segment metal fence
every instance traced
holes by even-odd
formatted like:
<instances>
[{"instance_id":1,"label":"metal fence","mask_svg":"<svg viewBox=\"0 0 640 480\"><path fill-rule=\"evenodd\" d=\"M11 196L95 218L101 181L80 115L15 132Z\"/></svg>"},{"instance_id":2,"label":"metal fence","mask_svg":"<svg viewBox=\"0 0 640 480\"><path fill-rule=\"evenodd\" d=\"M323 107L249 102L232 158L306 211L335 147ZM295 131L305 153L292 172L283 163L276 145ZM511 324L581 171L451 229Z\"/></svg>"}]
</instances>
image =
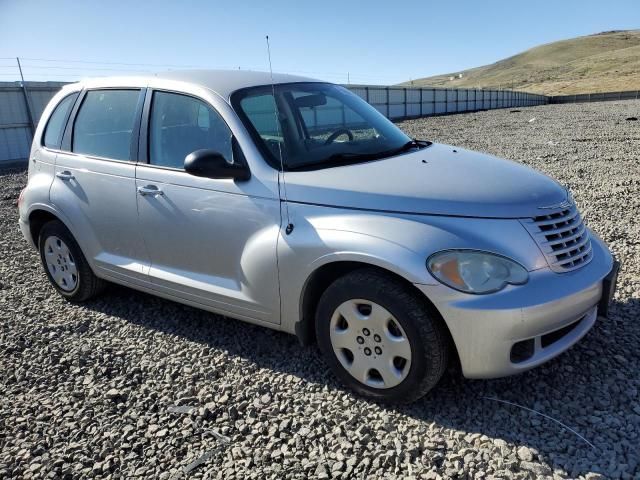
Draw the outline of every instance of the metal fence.
<instances>
[{"instance_id":1,"label":"metal fence","mask_svg":"<svg viewBox=\"0 0 640 480\"><path fill-rule=\"evenodd\" d=\"M636 99L640 99L640 90L634 91L607 92L599 93L593 93L557 96L552 96L548 97L551 104L574 103L590 102L609 101Z\"/></svg>"},{"instance_id":2,"label":"metal fence","mask_svg":"<svg viewBox=\"0 0 640 480\"><path fill-rule=\"evenodd\" d=\"M460 89L396 87L357 85L345 86L368 102L384 115L393 120L399 120L426 116L475 111L489 109L532 106L546 104L547 96L524 92L501 90Z\"/></svg>"},{"instance_id":3,"label":"metal fence","mask_svg":"<svg viewBox=\"0 0 640 480\"><path fill-rule=\"evenodd\" d=\"M344 85L368 102L384 115L395 121L410 118L499 108L522 107L545 104L549 102L546 96L522 92L498 90L423 88L361 85ZM65 83L61 82L25 82L23 89L21 82L0 82L0 165L27 160L32 138L32 132L49 100Z\"/></svg>"},{"instance_id":4,"label":"metal fence","mask_svg":"<svg viewBox=\"0 0 640 480\"><path fill-rule=\"evenodd\" d=\"M49 101L65 83L59 82L26 82L26 91L22 88L20 82L0 82L0 164L27 160L32 140L32 130L37 123L44 109Z\"/></svg>"}]
</instances>

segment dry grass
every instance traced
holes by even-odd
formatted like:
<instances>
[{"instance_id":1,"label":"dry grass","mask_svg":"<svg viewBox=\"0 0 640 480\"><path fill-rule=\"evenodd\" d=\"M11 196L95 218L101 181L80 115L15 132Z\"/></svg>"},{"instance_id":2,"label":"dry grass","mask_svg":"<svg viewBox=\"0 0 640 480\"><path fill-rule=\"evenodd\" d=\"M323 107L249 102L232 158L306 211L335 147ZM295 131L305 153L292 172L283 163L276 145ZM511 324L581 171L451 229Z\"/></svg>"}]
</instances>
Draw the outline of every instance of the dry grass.
<instances>
[{"instance_id":1,"label":"dry grass","mask_svg":"<svg viewBox=\"0 0 640 480\"><path fill-rule=\"evenodd\" d=\"M539 46L493 64L460 72L414 80L403 85L446 87L451 88L508 88L552 95L633 90L640 90L640 30L608 32L556 42ZM462 72L462 78L449 78Z\"/></svg>"}]
</instances>

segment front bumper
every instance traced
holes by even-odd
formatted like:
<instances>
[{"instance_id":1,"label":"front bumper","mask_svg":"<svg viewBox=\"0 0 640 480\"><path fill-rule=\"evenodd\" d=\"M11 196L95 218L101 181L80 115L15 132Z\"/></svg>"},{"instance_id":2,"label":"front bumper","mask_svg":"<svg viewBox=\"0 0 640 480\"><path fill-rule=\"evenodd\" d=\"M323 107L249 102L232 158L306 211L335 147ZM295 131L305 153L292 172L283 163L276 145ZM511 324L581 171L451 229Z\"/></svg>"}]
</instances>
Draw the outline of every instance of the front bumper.
<instances>
[{"instance_id":1,"label":"front bumper","mask_svg":"<svg viewBox=\"0 0 640 480\"><path fill-rule=\"evenodd\" d=\"M496 378L521 372L541 364L565 351L583 337L594 324L597 317L597 308L603 294L603 280L612 269L613 259L607 248L598 237L592 233L593 258L589 264L575 271L558 274L546 268L530 272L529 282L522 286L510 286L498 293L486 295L473 295L455 291L441 284L433 285L416 285L434 304L441 314L449 328L459 355L463 373L468 378Z\"/></svg>"}]
</instances>

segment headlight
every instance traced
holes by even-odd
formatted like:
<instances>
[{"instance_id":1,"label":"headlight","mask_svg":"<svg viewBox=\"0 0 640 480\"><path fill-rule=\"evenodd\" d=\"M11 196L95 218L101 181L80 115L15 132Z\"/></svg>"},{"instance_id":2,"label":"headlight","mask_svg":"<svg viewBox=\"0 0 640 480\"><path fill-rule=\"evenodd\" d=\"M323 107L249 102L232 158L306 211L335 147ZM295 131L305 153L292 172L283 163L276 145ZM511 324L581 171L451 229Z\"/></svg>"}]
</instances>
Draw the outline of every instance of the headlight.
<instances>
[{"instance_id":1,"label":"headlight","mask_svg":"<svg viewBox=\"0 0 640 480\"><path fill-rule=\"evenodd\" d=\"M477 294L486 294L496 292L504 288L509 284L519 285L528 282L528 272L519 264L507 258L494 254L470 250L449 250L433 254L427 261L427 267L436 279L450 287L463 292Z\"/></svg>"}]
</instances>

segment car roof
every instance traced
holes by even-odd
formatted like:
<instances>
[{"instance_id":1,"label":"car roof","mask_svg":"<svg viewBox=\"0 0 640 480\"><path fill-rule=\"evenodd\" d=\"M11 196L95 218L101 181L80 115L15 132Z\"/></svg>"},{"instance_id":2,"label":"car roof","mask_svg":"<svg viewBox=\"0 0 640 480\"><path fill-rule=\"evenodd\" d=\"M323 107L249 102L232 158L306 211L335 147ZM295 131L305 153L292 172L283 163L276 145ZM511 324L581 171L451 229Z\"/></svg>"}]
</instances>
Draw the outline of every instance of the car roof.
<instances>
[{"instance_id":1,"label":"car roof","mask_svg":"<svg viewBox=\"0 0 640 480\"><path fill-rule=\"evenodd\" d=\"M274 84L301 82L321 82L318 80L306 77L279 73L273 73L273 76L268 72L241 70L182 70L180 71L171 71L126 77L121 76L115 77L104 77L80 81L79 85L89 88L96 87L120 86L129 83L133 85L140 85L152 80L156 81L164 79L171 81L178 81L206 88L215 92L227 100L233 92L245 88L257 86L270 85L273 79Z\"/></svg>"}]
</instances>

